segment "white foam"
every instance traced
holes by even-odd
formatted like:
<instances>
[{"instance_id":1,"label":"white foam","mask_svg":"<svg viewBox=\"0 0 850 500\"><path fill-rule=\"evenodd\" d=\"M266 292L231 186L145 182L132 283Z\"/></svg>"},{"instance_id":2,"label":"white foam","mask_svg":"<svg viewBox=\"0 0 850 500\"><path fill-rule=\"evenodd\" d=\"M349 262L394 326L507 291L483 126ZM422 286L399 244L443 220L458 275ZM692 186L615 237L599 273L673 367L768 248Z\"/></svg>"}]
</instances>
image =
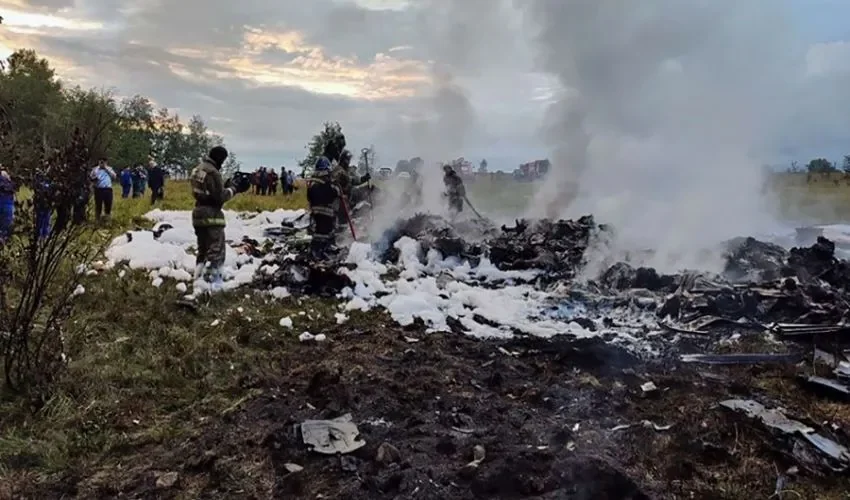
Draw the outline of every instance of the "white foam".
<instances>
[{"instance_id":1,"label":"white foam","mask_svg":"<svg viewBox=\"0 0 850 500\"><path fill-rule=\"evenodd\" d=\"M398 278L387 278L390 267L376 261L370 245L356 242L349 247L346 262L354 268L341 268L339 272L347 275L354 285L338 294L343 303L334 317L338 325L347 322L351 311L368 311L382 307L399 325L409 325L420 319L431 332L449 332L451 320L462 325L469 335L482 338L506 338L517 332L546 338L561 334L585 337L615 332L621 342L637 342L637 328L606 328L601 319L595 320L596 332L592 332L569 320L553 317L545 312L550 303L564 301L563 297L538 290L531 284L539 275L540 271L501 271L484 257L476 266L456 258L445 258L435 250L424 253L418 241L403 236L393 245L399 252ZM173 226L155 240L151 231L133 231L115 239L107 251L108 267L124 261L132 269L148 270L153 285L158 287L167 279L178 281L178 291L185 292L185 284L193 280L195 257L189 252L196 242L190 212L155 210L146 215L149 219ZM257 273L273 274L278 268L270 260L254 258L240 248L243 237L263 242L265 230L300 217L304 212L279 210L242 217L233 211L226 211L228 245L223 273L223 291L250 284ZM267 293L276 300L291 296L285 287L277 287ZM210 290L210 284L199 279L193 285L194 294ZM292 318L280 319L281 328L293 328ZM318 340L306 331L302 337Z\"/></svg>"},{"instance_id":2,"label":"white foam","mask_svg":"<svg viewBox=\"0 0 850 500\"><path fill-rule=\"evenodd\" d=\"M155 239L153 231L131 231L114 239L106 251L107 267L112 267L119 263L126 263L132 270L157 270L151 277L153 286L161 286L164 279L188 282L193 281L196 257L189 252L197 244L190 211L165 211L156 209L144 215L159 226L166 224L172 226ZM264 233L266 229L278 227L285 221L292 221L303 215L305 210L279 210L272 212L244 215L231 211L224 211L227 224L225 232L228 243L222 274L224 279L223 290L231 290L250 283L262 263L237 246L246 238L259 241L265 240ZM195 291L207 291L211 288L208 284L198 280ZM274 272L276 266L266 266L265 272Z\"/></svg>"}]
</instances>

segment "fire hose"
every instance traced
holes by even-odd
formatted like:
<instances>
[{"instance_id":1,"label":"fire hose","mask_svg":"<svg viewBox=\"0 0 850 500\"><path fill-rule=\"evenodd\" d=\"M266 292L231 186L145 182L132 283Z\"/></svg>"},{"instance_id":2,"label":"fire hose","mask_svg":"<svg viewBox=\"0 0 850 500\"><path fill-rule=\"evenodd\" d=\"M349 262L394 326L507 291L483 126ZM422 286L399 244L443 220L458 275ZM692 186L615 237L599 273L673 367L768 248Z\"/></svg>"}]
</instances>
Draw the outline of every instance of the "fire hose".
<instances>
[{"instance_id":1,"label":"fire hose","mask_svg":"<svg viewBox=\"0 0 850 500\"><path fill-rule=\"evenodd\" d=\"M475 208L471 203L466 195L464 193L463 197L465 201L474 214L480 218L480 219L485 220L485 219Z\"/></svg>"},{"instance_id":2,"label":"fire hose","mask_svg":"<svg viewBox=\"0 0 850 500\"><path fill-rule=\"evenodd\" d=\"M348 223L353 238L356 242L357 239L354 226L348 206L347 202L344 196L340 196L340 200L342 209Z\"/></svg>"}]
</instances>

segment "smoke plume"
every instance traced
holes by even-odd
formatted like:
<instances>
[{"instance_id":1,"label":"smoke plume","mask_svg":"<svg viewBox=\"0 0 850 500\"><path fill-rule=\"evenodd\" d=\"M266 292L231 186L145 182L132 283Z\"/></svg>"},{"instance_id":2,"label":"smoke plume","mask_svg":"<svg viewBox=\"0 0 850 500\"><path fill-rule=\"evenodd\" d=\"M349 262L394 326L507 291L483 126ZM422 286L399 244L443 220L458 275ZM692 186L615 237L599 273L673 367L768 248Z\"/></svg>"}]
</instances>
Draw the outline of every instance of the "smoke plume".
<instances>
[{"instance_id":1,"label":"smoke plume","mask_svg":"<svg viewBox=\"0 0 850 500\"><path fill-rule=\"evenodd\" d=\"M553 153L553 172L528 209L532 216L573 216L590 213L618 229L612 251L657 250L649 264L668 271L683 267L710 268L718 262L707 262L702 250L732 236L756 234L772 222L763 194L765 181L761 158L775 132L773 127L784 118L778 111L794 90L788 83L789 68L798 67L800 54L785 23L780 3L768 0L732 1L630 0L516 0L537 43L539 69L557 76L564 91L547 116L546 136Z\"/></svg>"}]
</instances>

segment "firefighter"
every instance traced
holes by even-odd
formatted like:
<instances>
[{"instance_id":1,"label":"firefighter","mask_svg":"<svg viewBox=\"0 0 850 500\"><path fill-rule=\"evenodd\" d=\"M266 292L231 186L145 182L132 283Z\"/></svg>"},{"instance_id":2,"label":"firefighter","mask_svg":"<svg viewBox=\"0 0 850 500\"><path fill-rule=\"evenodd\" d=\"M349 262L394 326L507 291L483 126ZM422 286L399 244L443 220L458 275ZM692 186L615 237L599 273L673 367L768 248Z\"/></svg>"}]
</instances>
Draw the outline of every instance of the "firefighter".
<instances>
[{"instance_id":1,"label":"firefighter","mask_svg":"<svg viewBox=\"0 0 850 500\"><path fill-rule=\"evenodd\" d=\"M310 229L312 234L311 247L311 253L315 259L323 259L327 257L329 251L335 245L335 234L337 218L337 208L342 195L340 189L332 180L330 161L326 157L322 157L317 160L312 178L308 181L307 196L310 209L311 221Z\"/></svg>"},{"instance_id":2,"label":"firefighter","mask_svg":"<svg viewBox=\"0 0 850 500\"><path fill-rule=\"evenodd\" d=\"M223 282L221 271L225 258L225 217L222 209L223 205L237 193L241 193L250 189L250 183L244 182L237 186L232 186L229 180L227 185L223 182L220 170L228 155L227 149L216 145L191 173L191 183L196 204L192 214L192 219L197 241L197 250L195 280L204 277L206 266L209 265L209 275L211 279L213 292L220 290Z\"/></svg>"},{"instance_id":3,"label":"firefighter","mask_svg":"<svg viewBox=\"0 0 850 500\"><path fill-rule=\"evenodd\" d=\"M447 190L443 195L448 201L450 214L453 217L463 211L464 202L466 195L465 187L463 181L450 165L446 164L443 168L444 172L444 184Z\"/></svg>"},{"instance_id":4,"label":"firefighter","mask_svg":"<svg viewBox=\"0 0 850 500\"><path fill-rule=\"evenodd\" d=\"M341 196L337 204L346 202L350 208L351 183L350 176L348 171L351 158L351 154L348 150L344 150L340 155L337 165L331 169L331 180L334 185L338 187ZM336 206L337 220L338 224L342 225L346 224L345 211Z\"/></svg>"},{"instance_id":5,"label":"firefighter","mask_svg":"<svg viewBox=\"0 0 850 500\"><path fill-rule=\"evenodd\" d=\"M352 209L365 199L371 200L371 193L375 187L371 183L371 174L368 172L362 176L358 174L355 167L350 167L349 172L350 184L352 185L348 199L350 208Z\"/></svg>"}]
</instances>

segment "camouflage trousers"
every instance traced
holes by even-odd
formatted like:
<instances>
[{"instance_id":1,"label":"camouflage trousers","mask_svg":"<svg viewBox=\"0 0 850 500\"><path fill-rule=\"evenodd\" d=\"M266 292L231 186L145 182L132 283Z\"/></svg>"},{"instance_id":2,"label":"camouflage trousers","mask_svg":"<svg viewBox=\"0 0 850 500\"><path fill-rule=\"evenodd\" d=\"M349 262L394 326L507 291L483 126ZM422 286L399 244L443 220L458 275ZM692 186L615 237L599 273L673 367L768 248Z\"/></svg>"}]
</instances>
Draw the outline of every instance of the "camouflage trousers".
<instances>
[{"instance_id":1,"label":"camouflage trousers","mask_svg":"<svg viewBox=\"0 0 850 500\"><path fill-rule=\"evenodd\" d=\"M219 268L224 264L226 247L224 226L195 226L195 232L197 240L197 251L196 264L200 266L208 262L212 268Z\"/></svg>"}]
</instances>

